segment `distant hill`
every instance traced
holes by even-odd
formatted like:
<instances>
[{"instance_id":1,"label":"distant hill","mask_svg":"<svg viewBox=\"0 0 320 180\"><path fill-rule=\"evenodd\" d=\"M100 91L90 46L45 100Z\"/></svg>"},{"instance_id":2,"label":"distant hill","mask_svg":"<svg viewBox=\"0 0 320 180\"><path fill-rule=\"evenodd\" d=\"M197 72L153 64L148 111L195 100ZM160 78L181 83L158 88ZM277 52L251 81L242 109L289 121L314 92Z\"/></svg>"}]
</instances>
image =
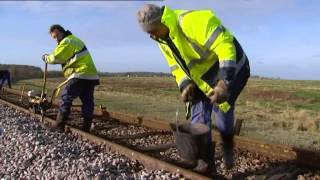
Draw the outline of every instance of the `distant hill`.
<instances>
[{"instance_id":1,"label":"distant hill","mask_svg":"<svg viewBox=\"0 0 320 180\"><path fill-rule=\"evenodd\" d=\"M15 81L25 79L42 78L43 76L43 70L39 67L27 65L6 64L0 64L0 70L8 70L10 71L12 80ZM124 77L129 77L127 76L134 77L155 77L153 76L160 77L168 77L172 76L172 75L168 73L156 72L116 72L112 73L106 72L102 72L101 71L100 76L119 77L123 76ZM57 77L63 77L63 75L61 71L49 71L47 76L50 78Z\"/></svg>"},{"instance_id":2,"label":"distant hill","mask_svg":"<svg viewBox=\"0 0 320 180\"><path fill-rule=\"evenodd\" d=\"M24 79L41 78L43 77L43 72L41 68L39 67L27 65L4 64L3 64L0 64L0 70L9 70L11 74L13 82L14 81L20 80ZM113 77L172 77L172 73L154 72L104 72L100 72L99 74L100 76ZM63 77L63 75L61 71L49 71L47 76L50 78L59 77ZM256 79L274 79L276 78L271 78L263 77L255 75L251 75L251 78Z\"/></svg>"},{"instance_id":3,"label":"distant hill","mask_svg":"<svg viewBox=\"0 0 320 180\"><path fill-rule=\"evenodd\" d=\"M8 70L10 71L12 80L14 81L23 79L38 78L42 77L42 72L41 68L33 66L25 65L6 64L0 64L0 70Z\"/></svg>"},{"instance_id":4,"label":"distant hill","mask_svg":"<svg viewBox=\"0 0 320 180\"><path fill-rule=\"evenodd\" d=\"M111 72L113 73L107 72L100 72L99 74L100 76L119 77L123 77L121 76L129 77L127 76L132 77L170 77L172 76L171 73L155 72Z\"/></svg>"}]
</instances>

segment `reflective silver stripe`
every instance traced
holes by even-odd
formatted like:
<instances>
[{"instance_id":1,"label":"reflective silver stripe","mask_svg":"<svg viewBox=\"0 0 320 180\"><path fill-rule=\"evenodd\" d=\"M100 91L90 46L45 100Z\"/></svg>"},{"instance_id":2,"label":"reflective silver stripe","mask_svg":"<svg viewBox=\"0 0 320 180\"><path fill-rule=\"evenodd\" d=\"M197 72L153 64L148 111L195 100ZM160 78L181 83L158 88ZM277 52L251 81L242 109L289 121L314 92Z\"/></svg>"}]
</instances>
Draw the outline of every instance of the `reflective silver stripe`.
<instances>
[{"instance_id":1,"label":"reflective silver stripe","mask_svg":"<svg viewBox=\"0 0 320 180\"><path fill-rule=\"evenodd\" d=\"M57 58L54 58L53 63L60 64L62 64L66 62L62 60Z\"/></svg>"},{"instance_id":2,"label":"reflective silver stripe","mask_svg":"<svg viewBox=\"0 0 320 180\"><path fill-rule=\"evenodd\" d=\"M180 67L176 64L172 66L170 66L170 68L171 72L172 72L178 69Z\"/></svg>"},{"instance_id":3,"label":"reflective silver stripe","mask_svg":"<svg viewBox=\"0 0 320 180\"><path fill-rule=\"evenodd\" d=\"M200 57L199 59L194 59L190 60L189 64L187 65L190 70L195 64L203 62L206 59L210 56L210 52L209 50L210 48L218 37L224 30L225 32L225 28L221 25L216 28L210 37L205 44L205 50L197 43L195 42L191 39L183 32L182 27L183 20L184 16L194 11L191 10L189 11L183 12L179 17L178 24L179 24L178 28L179 28L183 35L186 39L191 45L196 52L197 52Z\"/></svg>"},{"instance_id":4,"label":"reflective silver stripe","mask_svg":"<svg viewBox=\"0 0 320 180\"><path fill-rule=\"evenodd\" d=\"M196 64L200 61L196 59L193 59L189 61L191 62L187 65L189 69L190 69Z\"/></svg>"},{"instance_id":5,"label":"reflective silver stripe","mask_svg":"<svg viewBox=\"0 0 320 180\"><path fill-rule=\"evenodd\" d=\"M89 54L89 52L90 51L86 50L84 51L83 51L79 53L78 52L75 56L79 57L78 58L83 56Z\"/></svg>"},{"instance_id":6,"label":"reflective silver stripe","mask_svg":"<svg viewBox=\"0 0 320 180\"><path fill-rule=\"evenodd\" d=\"M236 70L235 74L239 74L238 73L242 67L243 67L245 63L247 58L245 53L243 53L243 55L240 61L237 63Z\"/></svg>"},{"instance_id":7,"label":"reflective silver stripe","mask_svg":"<svg viewBox=\"0 0 320 180\"><path fill-rule=\"evenodd\" d=\"M191 45L196 52L197 52L200 57L200 60L204 60L205 59L209 56L209 52L203 50L202 47L201 47L187 36L183 31L182 29L182 25L184 16L194 11L192 10L184 12L180 15L179 16L179 21L178 19L179 24L178 28L179 28L183 35L186 39Z\"/></svg>"},{"instance_id":8,"label":"reflective silver stripe","mask_svg":"<svg viewBox=\"0 0 320 180\"><path fill-rule=\"evenodd\" d=\"M87 50L84 51L80 53L78 53L71 59L70 60L70 61L66 63L67 64L63 67L63 71L64 70L69 67L70 67L70 65L74 63L77 59L86 55L89 54L89 51Z\"/></svg>"},{"instance_id":9,"label":"reflective silver stripe","mask_svg":"<svg viewBox=\"0 0 320 180\"><path fill-rule=\"evenodd\" d=\"M191 80L187 77L189 76L185 76L178 84L178 87L181 88L181 86L183 83L183 82Z\"/></svg>"},{"instance_id":10,"label":"reflective silver stripe","mask_svg":"<svg viewBox=\"0 0 320 180\"><path fill-rule=\"evenodd\" d=\"M212 45L213 45L215 41L222 32L224 32L225 28L221 25L217 27L212 34L205 44L205 47L208 48L208 51Z\"/></svg>"},{"instance_id":11,"label":"reflective silver stripe","mask_svg":"<svg viewBox=\"0 0 320 180\"><path fill-rule=\"evenodd\" d=\"M71 64L79 58L84 56L90 53L88 52L90 51L86 50L80 53L77 53L68 63L68 65Z\"/></svg>"},{"instance_id":12,"label":"reflective silver stripe","mask_svg":"<svg viewBox=\"0 0 320 180\"><path fill-rule=\"evenodd\" d=\"M229 67L237 67L237 64L235 60L226 60L222 61L219 61L219 66L220 68Z\"/></svg>"},{"instance_id":13,"label":"reflective silver stripe","mask_svg":"<svg viewBox=\"0 0 320 180\"><path fill-rule=\"evenodd\" d=\"M86 75L75 73L74 73L68 77L68 79L77 78L81 79L94 80L99 80L99 76L97 75Z\"/></svg>"}]
</instances>

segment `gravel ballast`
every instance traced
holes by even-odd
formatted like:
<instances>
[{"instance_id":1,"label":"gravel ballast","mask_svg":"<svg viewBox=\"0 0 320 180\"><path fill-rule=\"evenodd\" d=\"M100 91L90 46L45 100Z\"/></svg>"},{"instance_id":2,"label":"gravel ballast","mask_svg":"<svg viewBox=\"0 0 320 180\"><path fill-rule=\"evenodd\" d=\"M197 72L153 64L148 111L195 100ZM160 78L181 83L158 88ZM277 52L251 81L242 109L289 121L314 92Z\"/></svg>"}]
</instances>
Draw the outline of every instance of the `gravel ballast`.
<instances>
[{"instance_id":1,"label":"gravel ballast","mask_svg":"<svg viewBox=\"0 0 320 180\"><path fill-rule=\"evenodd\" d=\"M179 179L179 175L166 172L162 170L151 171L146 169L138 161L130 159L116 152L107 151L104 146L94 144L75 135L49 131L41 127L39 120L25 114L6 105L0 104L0 178L3 179L114 179L118 180L123 179Z\"/></svg>"}]
</instances>

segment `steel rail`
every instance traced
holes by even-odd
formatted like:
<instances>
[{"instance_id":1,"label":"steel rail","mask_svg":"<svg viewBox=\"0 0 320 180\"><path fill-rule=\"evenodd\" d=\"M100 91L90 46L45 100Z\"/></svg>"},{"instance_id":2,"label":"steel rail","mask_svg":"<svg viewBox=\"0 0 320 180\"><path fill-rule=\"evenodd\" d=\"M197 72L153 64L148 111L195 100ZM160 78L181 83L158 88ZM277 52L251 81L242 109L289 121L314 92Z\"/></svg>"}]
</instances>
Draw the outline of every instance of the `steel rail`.
<instances>
[{"instance_id":1,"label":"steel rail","mask_svg":"<svg viewBox=\"0 0 320 180\"><path fill-rule=\"evenodd\" d=\"M236 147L242 150L245 150L263 155L267 157L290 161L305 166L315 168L320 168L320 152L308 150L291 146L286 145L276 144L267 143L262 141L240 136L235 136L234 140ZM110 118L115 119L123 123L134 124L146 127L157 130L171 131L170 122L167 120L156 118L145 117L132 114L124 113L109 111L104 107L100 106L96 106L94 110L94 114L99 117L105 118L106 120ZM221 138L218 132L214 130L212 132L212 138L215 143L221 143ZM4 88L4 92L15 94L19 97L23 95L19 90ZM78 104L77 107L72 108L77 111L81 111L81 108ZM58 102L54 102L55 105L58 106Z\"/></svg>"}]
</instances>

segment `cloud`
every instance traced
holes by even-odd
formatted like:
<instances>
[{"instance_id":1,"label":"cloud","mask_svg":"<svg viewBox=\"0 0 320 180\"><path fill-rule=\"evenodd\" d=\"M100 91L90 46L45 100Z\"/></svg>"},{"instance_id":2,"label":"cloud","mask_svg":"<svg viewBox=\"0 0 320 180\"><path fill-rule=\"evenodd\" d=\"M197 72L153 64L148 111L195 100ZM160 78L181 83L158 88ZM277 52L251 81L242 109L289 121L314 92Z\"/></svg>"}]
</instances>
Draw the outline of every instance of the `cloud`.
<instances>
[{"instance_id":1,"label":"cloud","mask_svg":"<svg viewBox=\"0 0 320 180\"><path fill-rule=\"evenodd\" d=\"M320 53L315 53L317 54L314 54L310 57L316 60L320 60Z\"/></svg>"}]
</instances>

